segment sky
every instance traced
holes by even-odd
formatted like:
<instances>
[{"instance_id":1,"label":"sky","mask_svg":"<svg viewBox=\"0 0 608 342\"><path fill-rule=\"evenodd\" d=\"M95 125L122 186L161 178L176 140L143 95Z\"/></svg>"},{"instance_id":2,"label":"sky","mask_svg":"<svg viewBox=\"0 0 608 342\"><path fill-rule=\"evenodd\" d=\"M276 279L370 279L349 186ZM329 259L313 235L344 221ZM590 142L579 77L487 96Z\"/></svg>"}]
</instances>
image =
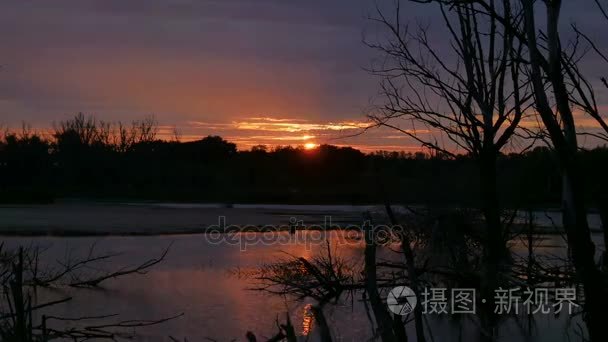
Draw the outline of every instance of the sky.
<instances>
[{"instance_id":1,"label":"sky","mask_svg":"<svg viewBox=\"0 0 608 342\"><path fill-rule=\"evenodd\" d=\"M377 97L379 80L364 70L378 54L362 43L370 28L368 17L374 6L374 0L4 0L0 0L0 123L14 128L24 122L42 130L81 111L107 121L129 122L152 114L159 121L161 135L168 136L177 131L183 140L197 139L210 134L220 135L244 149L258 144L279 145L314 143L349 145L365 150L420 150L420 145L396 132L375 129L354 137L366 124L366 116ZM566 4L566 23L570 16L586 18L584 24L594 35L607 29L589 0ZM405 9L412 20L435 21L436 8L407 4Z\"/></svg>"}]
</instances>

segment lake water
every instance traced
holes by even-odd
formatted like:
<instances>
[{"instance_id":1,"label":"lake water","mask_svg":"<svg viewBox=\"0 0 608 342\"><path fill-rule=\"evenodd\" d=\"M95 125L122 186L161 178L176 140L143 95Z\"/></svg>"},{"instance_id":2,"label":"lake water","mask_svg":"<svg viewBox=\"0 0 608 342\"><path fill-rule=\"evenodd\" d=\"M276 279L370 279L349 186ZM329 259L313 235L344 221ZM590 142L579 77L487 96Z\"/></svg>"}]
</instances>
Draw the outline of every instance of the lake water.
<instances>
[{"instance_id":1,"label":"lake water","mask_svg":"<svg viewBox=\"0 0 608 342\"><path fill-rule=\"evenodd\" d=\"M250 290L256 284L245 274L263 264L274 262L293 256L309 258L318 254L326 245L311 245L301 242L250 245L244 249L237 245L210 243L203 234L169 236L81 238L55 238L47 237L25 238L3 238L7 247L22 245L37 245L46 248L44 261L53 263L74 256L85 256L92 244L101 253L122 253L99 267L113 270L126 265L135 265L158 255L170 244L171 248L164 262L155 266L144 275L132 275L107 281L101 289L57 289L43 295L56 298L72 294L74 300L55 307L51 313L64 316L95 315L119 313L121 319L156 319L184 313L183 317L155 326L138 329L138 341L169 341L169 335L191 341L203 341L209 339L220 341L244 340L246 331L253 331L261 339L277 333L275 320L283 321L287 311L302 341L316 339L314 325L307 302L299 302ZM501 341L580 341L575 332L576 323L580 323L580 317L544 315L536 318L536 331L531 339L525 338L525 324L510 318L500 328ZM326 308L326 313L335 341L366 341L372 336L371 327L358 297ZM475 341L478 334L475 325L468 324L463 325L448 316L438 317L428 316L435 341L459 341L459 334L465 336L464 341ZM327 233L334 244L338 254L356 263L362 263L363 253L361 242L345 239L341 230ZM552 253L563 253L563 239L557 235L549 235L543 242L544 248ZM299 231L298 236L321 233ZM513 250L523 252L523 247L516 243ZM389 250L381 250L379 256L391 254ZM598 244L601 239L596 235Z\"/></svg>"}]
</instances>

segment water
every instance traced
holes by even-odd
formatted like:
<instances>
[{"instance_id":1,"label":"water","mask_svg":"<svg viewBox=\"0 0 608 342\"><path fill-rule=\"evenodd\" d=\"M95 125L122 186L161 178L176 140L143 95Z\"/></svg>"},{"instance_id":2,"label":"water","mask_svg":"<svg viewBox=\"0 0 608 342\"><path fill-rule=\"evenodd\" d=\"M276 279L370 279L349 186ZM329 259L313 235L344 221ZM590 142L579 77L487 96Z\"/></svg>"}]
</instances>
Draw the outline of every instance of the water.
<instances>
[{"instance_id":1,"label":"water","mask_svg":"<svg viewBox=\"0 0 608 342\"><path fill-rule=\"evenodd\" d=\"M92 244L101 253L123 253L98 266L106 269L115 270L126 265L135 265L157 256L170 244L170 251L165 260L143 275L130 275L103 283L102 289L77 289L63 288L41 293L40 297L57 299L70 294L74 300L57 306L46 313L71 317L119 313L119 319L157 319L183 313L183 317L158 325L137 330L139 341L169 341L169 335L191 341L202 341L208 338L218 341L245 340L246 331L253 331L260 338L273 336L277 331L275 320L284 321L287 311L302 340L315 340L315 331L307 301L295 302L290 299L249 290L255 286L255 281L246 275L262 264L286 259L290 256L310 258L326 248L323 244L311 246L303 243L249 245L244 251L239 245L212 244L202 235L178 235L180 236L112 237L94 238L90 237L66 238L39 237L35 238L4 238L7 248L23 245L37 245L46 248L44 262L54 263L75 256L85 256ZM365 341L373 334L359 297L355 297L326 309L326 314L336 341ZM579 341L575 333L576 322L580 323L580 317L570 318L564 315L557 318L550 316L538 317L536 337L529 341ZM478 329L470 322L463 325L448 316L441 318L429 316L435 341L457 341L462 328L466 341L474 341ZM337 254L356 264L362 264L363 253L361 241L346 239L341 231L329 232ZM500 329L501 341L523 341L525 322L507 320ZM549 252L563 251L563 242L559 236L551 235L542 243ZM516 252L525 250L518 242L514 242ZM380 256L392 254L387 250L381 250ZM320 232L297 232L301 236ZM336 241L349 242L336 245Z\"/></svg>"}]
</instances>

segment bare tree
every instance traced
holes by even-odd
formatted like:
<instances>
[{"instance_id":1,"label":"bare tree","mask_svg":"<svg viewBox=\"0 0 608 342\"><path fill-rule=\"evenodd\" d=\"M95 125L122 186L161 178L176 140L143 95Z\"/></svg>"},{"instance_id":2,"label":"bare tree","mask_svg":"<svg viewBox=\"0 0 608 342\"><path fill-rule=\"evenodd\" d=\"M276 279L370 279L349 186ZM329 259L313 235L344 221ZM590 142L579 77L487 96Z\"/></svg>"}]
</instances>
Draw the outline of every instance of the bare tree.
<instances>
[{"instance_id":1,"label":"bare tree","mask_svg":"<svg viewBox=\"0 0 608 342\"><path fill-rule=\"evenodd\" d=\"M132 128L135 133L135 142L139 143L146 142L151 142L155 140L158 132L158 123L154 115L150 115L143 118L145 119L133 121Z\"/></svg>"},{"instance_id":2,"label":"bare tree","mask_svg":"<svg viewBox=\"0 0 608 342\"><path fill-rule=\"evenodd\" d=\"M420 25L414 30L402 22L402 9L399 1L395 1L395 7L389 16L378 6L373 20L386 32L387 38L367 45L380 51L384 58L381 63L374 64L370 72L383 78L380 91L384 101L378 111L369 116L377 125L395 129L431 149L453 157L460 151L470 155L477 161L480 173L481 202L486 224L486 257L488 270L496 270L497 277L501 262L507 254L498 198L496 162L501 150L511 143L521 127L532 99L529 83L522 75L522 62L523 44L516 39L512 31L500 24L496 18L482 14L483 9L472 1L455 1L450 3L432 1L416 1L437 4L443 20L444 32L451 38L448 52L439 48L429 37L430 28ZM491 1L492 10L499 12L504 20L517 26L522 20L522 12L513 10L509 1L505 0L496 5Z\"/></svg>"},{"instance_id":3,"label":"bare tree","mask_svg":"<svg viewBox=\"0 0 608 342\"><path fill-rule=\"evenodd\" d=\"M516 38L513 43L526 48L528 57L525 64L526 74L533 88L534 108L541 120L558 158L562 176L562 202L563 222L577 275L585 289L585 307L587 314L586 319L592 341L606 341L606 332L602 325L603 315L602 311L608 302L608 293L605 279L595 262L595 246L591 239L587 215L583 177L579 164L577 130L573 108L577 105L597 120L601 127L605 126L595 104L589 83L582 78L576 67L575 46L570 53L566 52L561 41L559 30L559 21L562 4L561 0L544 1L520 0L521 9L502 5L511 10L502 12L496 8L494 0L476 0L471 1L447 0L441 2L447 6L459 7L464 3L477 6L479 14L487 17L503 27L503 31ZM546 21L544 30L538 30L536 23L537 17ZM538 15L538 7L544 7L543 15ZM512 20L517 17L523 12L523 20ZM510 3L506 0L502 4Z\"/></svg>"},{"instance_id":4,"label":"bare tree","mask_svg":"<svg viewBox=\"0 0 608 342\"><path fill-rule=\"evenodd\" d=\"M353 266L340 257L332 255L328 241L326 254L314 258L310 261L301 257L290 257L290 259L262 266L256 273L255 278L260 284L253 289L274 294L292 296L299 300L310 298L317 302L312 306L311 311L320 332L321 342L332 342L330 328L324 314L324 307L332 301L337 302L344 293L350 294L354 291L363 287L355 281Z\"/></svg>"},{"instance_id":5,"label":"bare tree","mask_svg":"<svg viewBox=\"0 0 608 342\"><path fill-rule=\"evenodd\" d=\"M96 119L92 116L85 117L84 113L78 113L75 117L70 120L63 121L56 125L55 125L55 138L69 134L73 134L78 139L81 144L88 145L92 145L98 137L98 124Z\"/></svg>"},{"instance_id":6,"label":"bare tree","mask_svg":"<svg viewBox=\"0 0 608 342\"><path fill-rule=\"evenodd\" d=\"M159 129L157 119L152 115L147 116L139 120L133 120L130 126L126 125L121 122L112 122L101 120L97 120L93 115L85 116L82 112L72 118L54 125L54 137L57 144L67 143L85 146L99 146L108 148L120 152L125 152L132 148L135 144L142 143L148 143L156 141Z\"/></svg>"},{"instance_id":7,"label":"bare tree","mask_svg":"<svg viewBox=\"0 0 608 342\"><path fill-rule=\"evenodd\" d=\"M575 110L579 110L593 119L596 123L598 127L592 127L589 129L577 132L578 135L586 136L590 136L601 142L608 142L608 124L606 121L606 113L602 112L601 108L598 104L593 80L584 73L580 66L584 60L589 51L594 51L596 56L608 64L608 58L596 43L575 24L570 24L575 37L569 51L562 51L562 58L561 62L563 69L567 88L571 104ZM595 187L597 188L591 189L595 204L599 210L603 229L604 239L604 245L608 247L608 195L605 188ZM594 0L600 13L608 24L608 12L604 4L599 0ZM603 259L604 265L608 265L608 250L604 250ZM599 78L603 87L608 88L608 82L604 76ZM602 177L604 170L600 170L601 171L591 176L595 177ZM588 44L584 49L580 47L582 41Z\"/></svg>"},{"instance_id":8,"label":"bare tree","mask_svg":"<svg viewBox=\"0 0 608 342\"><path fill-rule=\"evenodd\" d=\"M568 63L564 63L563 50L558 27L561 7L561 0L556 0L543 3L546 10L546 32L542 32L541 38L545 43L540 42L538 37L535 14L535 2L531 0L522 0L525 20L525 37L529 51L530 75L535 95L535 107L547 130L559 159L562 176L562 199L563 221L576 270L585 288L587 319L590 335L593 341L606 341L606 334L603 325L603 311L608 301L608 294L604 278L595 263L595 246L591 239L585 202L585 191L578 159L578 149L577 132L572 107L564 72L570 70ZM549 101L549 90L556 102L554 107ZM550 90L545 87L545 78L550 84ZM545 55L540 51L546 51Z\"/></svg>"},{"instance_id":9,"label":"bare tree","mask_svg":"<svg viewBox=\"0 0 608 342\"><path fill-rule=\"evenodd\" d=\"M538 2L531 0L520 0L524 21L520 23L509 20L510 16L495 10L492 0L477 0L471 1L480 7L483 14L495 19L499 23L527 48L528 59L526 63L527 74L533 87L534 97L534 107L540 118L554 148L559 162L562 176L562 204L563 222L578 277L585 287L585 304L587 325L593 342L606 340L605 330L602 326L603 315L602 310L606 306L608 298L605 279L595 263L595 246L591 239L585 200L585 192L578 154L579 146L573 108L577 104L591 110L593 106L583 98L579 98L582 102L572 99L572 88L579 97L586 84L576 77L572 54L565 53L559 33L559 21L562 2L558 0ZM546 21L546 30L538 30L536 24L538 6L542 6L546 15L538 17ZM444 1L453 4L461 1Z\"/></svg>"}]
</instances>

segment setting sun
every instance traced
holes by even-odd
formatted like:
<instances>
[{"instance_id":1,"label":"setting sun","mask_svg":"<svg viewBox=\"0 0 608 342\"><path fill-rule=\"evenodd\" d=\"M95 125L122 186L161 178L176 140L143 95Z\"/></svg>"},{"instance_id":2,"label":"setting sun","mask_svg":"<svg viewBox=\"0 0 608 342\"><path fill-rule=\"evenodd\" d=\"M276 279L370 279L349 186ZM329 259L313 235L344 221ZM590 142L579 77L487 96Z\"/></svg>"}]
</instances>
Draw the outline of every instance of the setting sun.
<instances>
[{"instance_id":1,"label":"setting sun","mask_svg":"<svg viewBox=\"0 0 608 342\"><path fill-rule=\"evenodd\" d=\"M308 150L310 150L314 149L318 147L318 145L314 143L306 143L305 145L304 143L304 148Z\"/></svg>"}]
</instances>

